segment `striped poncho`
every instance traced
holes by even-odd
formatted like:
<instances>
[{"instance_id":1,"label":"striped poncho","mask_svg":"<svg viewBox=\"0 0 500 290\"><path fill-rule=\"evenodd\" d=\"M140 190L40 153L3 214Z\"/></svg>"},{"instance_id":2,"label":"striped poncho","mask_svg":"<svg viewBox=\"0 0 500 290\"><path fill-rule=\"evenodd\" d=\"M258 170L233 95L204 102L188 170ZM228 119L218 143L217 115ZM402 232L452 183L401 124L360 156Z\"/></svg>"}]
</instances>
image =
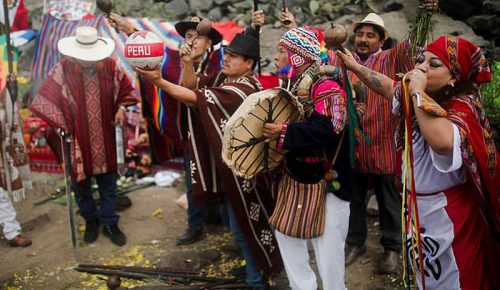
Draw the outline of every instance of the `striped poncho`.
<instances>
[{"instance_id":1,"label":"striped poncho","mask_svg":"<svg viewBox=\"0 0 500 290\"><path fill-rule=\"evenodd\" d=\"M236 219L248 245L260 268L268 275L276 274L280 272L282 268L281 258L273 231L267 221L274 208L274 202L270 193L258 188L263 185L258 183L256 187L252 186L250 181L238 178L222 160L222 135L226 122L248 96L263 89L255 76L249 75L240 77L237 81L229 83L223 73L218 73L206 78L202 76L199 80L199 89L195 91L197 98L196 108L190 108L188 114L191 174L194 201L206 203L220 202L225 195L236 215Z\"/></svg>"},{"instance_id":2,"label":"striped poncho","mask_svg":"<svg viewBox=\"0 0 500 290\"><path fill-rule=\"evenodd\" d=\"M361 130L369 139L374 142L370 145L364 138L359 138L359 146L356 146L356 170L362 173L389 174L396 174L400 169L398 155L396 152L395 135L399 120L392 113L392 104L387 100L366 87L366 112L361 116L360 121ZM363 62L357 54L353 53L356 61L370 69L383 74L395 80L397 73L406 73L414 68L414 63L409 53L411 44L408 38L401 42L391 49L375 53L370 56ZM328 54L330 64L339 66L341 60L336 55L334 51L329 51ZM358 78L354 74L350 73L351 83L355 84L360 82Z\"/></svg>"},{"instance_id":3,"label":"striped poncho","mask_svg":"<svg viewBox=\"0 0 500 290\"><path fill-rule=\"evenodd\" d=\"M185 142L187 138L187 109L183 104L156 87L146 80L140 79L140 89L143 115L147 122L147 128L154 162L160 164L176 156L182 156L182 152L186 149ZM179 51L166 48L163 62L161 68L163 78L172 83L181 85L182 66L182 62ZM207 54L202 64L202 71L209 74L219 70L222 57L222 53L220 49Z\"/></svg>"}]
</instances>

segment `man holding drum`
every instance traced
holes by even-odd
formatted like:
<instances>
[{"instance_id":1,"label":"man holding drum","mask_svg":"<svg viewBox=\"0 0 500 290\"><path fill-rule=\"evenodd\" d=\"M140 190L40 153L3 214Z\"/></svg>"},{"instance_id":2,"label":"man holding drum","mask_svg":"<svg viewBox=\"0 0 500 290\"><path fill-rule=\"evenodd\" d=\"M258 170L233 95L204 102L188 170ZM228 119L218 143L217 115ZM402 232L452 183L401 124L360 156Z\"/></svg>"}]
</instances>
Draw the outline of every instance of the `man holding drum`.
<instances>
[{"instance_id":1,"label":"man holding drum","mask_svg":"<svg viewBox=\"0 0 500 290\"><path fill-rule=\"evenodd\" d=\"M315 274L309 265L308 240L312 242L324 289L345 289L344 280L344 245L347 234L349 217L349 194L352 190L352 170L350 165L348 136L344 136L347 118L347 96L338 81L332 78L319 76L320 54L320 45L316 33L308 28L302 27L289 30L281 38L275 58L276 65L288 90L304 105L305 120L295 123L268 123L264 125L263 135L268 138L265 142L278 142L278 148L286 150L284 170L279 183L276 207L270 219L270 224L276 229L275 233L289 280L292 289L317 289Z\"/></svg>"}]
</instances>

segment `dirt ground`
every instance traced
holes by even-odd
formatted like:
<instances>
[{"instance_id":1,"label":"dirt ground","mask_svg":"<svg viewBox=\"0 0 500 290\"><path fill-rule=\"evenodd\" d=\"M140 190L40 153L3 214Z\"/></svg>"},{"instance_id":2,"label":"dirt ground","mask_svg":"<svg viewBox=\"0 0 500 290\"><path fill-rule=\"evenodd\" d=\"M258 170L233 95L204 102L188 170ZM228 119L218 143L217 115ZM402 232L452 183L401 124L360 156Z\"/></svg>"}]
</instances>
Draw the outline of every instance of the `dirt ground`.
<instances>
[{"instance_id":1,"label":"dirt ground","mask_svg":"<svg viewBox=\"0 0 500 290\"><path fill-rule=\"evenodd\" d=\"M175 246L175 238L184 232L186 224L186 213L174 201L183 193L175 188L151 187L128 194L133 203L132 207L121 212L120 227L127 236L128 242L124 247L116 247L102 234L94 244L88 245L83 243L80 231L78 249L72 249L65 206L51 202L36 206L32 204L49 196L61 181L62 176L35 174L34 188L23 202L17 205L18 217L26 233L33 241L33 246L24 249L10 248L4 239L0 241L0 289L108 289L105 285L105 277L80 273L71 268L79 264L111 264L156 267L171 267L201 270L210 275L217 276L227 276L230 269L240 266L238 250L234 245L230 235L223 226L208 225L205 240L188 246ZM393 289L402 289L401 275L382 275L377 272L377 266L382 256L382 249L378 242L380 237L376 218L370 217L368 221L369 225L368 252L346 269L346 285L348 289L364 290ZM141 281L126 279L121 285L132 288L136 286L158 284L158 281ZM276 279L276 289L288 289L285 275ZM84 225L83 219L77 216L77 224Z\"/></svg>"}]
</instances>

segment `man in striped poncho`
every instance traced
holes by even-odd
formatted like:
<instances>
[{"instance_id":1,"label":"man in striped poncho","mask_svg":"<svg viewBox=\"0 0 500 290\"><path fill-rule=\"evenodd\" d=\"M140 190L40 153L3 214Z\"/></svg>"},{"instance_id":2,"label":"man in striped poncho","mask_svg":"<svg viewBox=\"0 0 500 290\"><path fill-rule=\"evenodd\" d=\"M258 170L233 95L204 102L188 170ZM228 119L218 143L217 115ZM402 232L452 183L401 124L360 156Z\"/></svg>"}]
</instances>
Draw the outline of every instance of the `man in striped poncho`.
<instances>
[{"instance_id":1,"label":"man in striped poncho","mask_svg":"<svg viewBox=\"0 0 500 290\"><path fill-rule=\"evenodd\" d=\"M346 251L346 265L352 264L356 258L366 252L365 241L367 236L365 196L369 185L373 186L379 207L379 217L382 234L381 243L384 248L384 256L380 265L381 273L396 273L399 254L401 250L401 200L400 195L395 185L395 175L401 172L395 142L395 134L398 121L391 112L392 104L381 96L364 86L366 93L366 110L360 119L361 128L372 143L359 137L359 144L356 148L356 165L355 184L350 207L351 211ZM353 24L354 40L354 56L359 63L373 70L393 78L399 73L405 73L413 69L414 65L410 52L413 45L409 37L400 42L391 49L382 51L382 47L389 36L389 32L385 27L383 19L375 13L370 13L361 21ZM432 11L437 9L437 0L425 0L424 9ZM337 66L341 64L334 51L329 51L329 63ZM358 78L352 74L351 83L359 83Z\"/></svg>"},{"instance_id":2,"label":"man in striped poncho","mask_svg":"<svg viewBox=\"0 0 500 290\"><path fill-rule=\"evenodd\" d=\"M344 245L348 230L349 200L352 189L352 172L349 155L349 139L342 137L347 126L347 100L346 95L339 82L329 77L322 77L310 85L307 95L299 95L299 84L308 75L314 74L321 61L319 41L314 31L305 27L291 29L285 33L280 40L275 58L276 67L282 74L281 78L287 85L289 91L303 103L306 114L304 120L294 123L266 123L263 130L263 135L268 138L267 142L278 142L278 148L288 150L285 156L284 168L278 188L276 206L269 221L274 229L289 281L292 289L318 289L315 274L309 265L308 240L312 243L324 290L344 290ZM330 173L336 180L336 187L327 177Z\"/></svg>"}]
</instances>

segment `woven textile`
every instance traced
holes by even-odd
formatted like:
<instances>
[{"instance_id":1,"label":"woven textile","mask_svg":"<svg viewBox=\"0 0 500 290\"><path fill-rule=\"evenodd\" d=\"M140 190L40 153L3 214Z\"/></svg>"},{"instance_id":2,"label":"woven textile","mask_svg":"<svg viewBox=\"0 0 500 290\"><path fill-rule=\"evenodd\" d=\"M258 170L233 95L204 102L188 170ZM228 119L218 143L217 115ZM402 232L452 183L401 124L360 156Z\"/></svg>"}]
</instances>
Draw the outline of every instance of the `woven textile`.
<instances>
[{"instance_id":1,"label":"woven textile","mask_svg":"<svg viewBox=\"0 0 500 290\"><path fill-rule=\"evenodd\" d=\"M300 27L288 31L284 34L280 40L279 44L285 47L290 53L291 64L298 62L299 60L294 59L298 59L295 55L299 56L310 62L321 62L320 51L320 44L317 37L315 33L308 28Z\"/></svg>"},{"instance_id":2,"label":"woven textile","mask_svg":"<svg viewBox=\"0 0 500 290\"><path fill-rule=\"evenodd\" d=\"M364 99L366 106L366 110L364 114L360 116L360 125L362 132L373 142L371 144L362 138L359 138L359 144L355 147L356 163L356 170L362 173L387 174L395 174L400 171L399 158L396 150L395 137L398 120L392 113L392 103L372 90L368 89L355 75L350 73L349 77L352 84L360 84L362 89L366 89L366 96ZM369 57L363 62L356 53L354 56L356 61L370 69L383 74L395 80L397 73L406 73L414 68L414 64L412 58L408 55L411 45L409 40L406 39L401 42L391 49L378 52ZM340 58L338 58L334 51L328 51L329 60L329 64L339 66L342 64Z\"/></svg>"},{"instance_id":3,"label":"woven textile","mask_svg":"<svg viewBox=\"0 0 500 290\"><path fill-rule=\"evenodd\" d=\"M299 183L287 174L284 174L279 186L275 210L269 220L269 223L278 231L288 236L304 239L311 239L319 236L323 233L325 222L326 196L326 185L324 180L318 183L310 184Z\"/></svg>"},{"instance_id":4,"label":"woven textile","mask_svg":"<svg viewBox=\"0 0 500 290\"><path fill-rule=\"evenodd\" d=\"M110 27L106 19L101 16L97 17L88 17L78 21L68 21L60 20L50 15L44 15L42 21L40 32L37 37L36 49L33 59L31 77L33 79L44 79L48 73L62 57L58 51L57 46L58 41L63 38L74 35L76 28L80 26L90 26L97 29L100 36L112 38L116 45L116 49L112 56L116 61L118 65L131 79L135 79L135 73L126 60L124 53L124 48L127 37L124 33L118 33ZM157 34L167 47L174 49L178 48L182 40L175 30L173 23L152 21L145 18L136 19L128 18L125 20L132 23L136 29L152 31Z\"/></svg>"}]
</instances>

